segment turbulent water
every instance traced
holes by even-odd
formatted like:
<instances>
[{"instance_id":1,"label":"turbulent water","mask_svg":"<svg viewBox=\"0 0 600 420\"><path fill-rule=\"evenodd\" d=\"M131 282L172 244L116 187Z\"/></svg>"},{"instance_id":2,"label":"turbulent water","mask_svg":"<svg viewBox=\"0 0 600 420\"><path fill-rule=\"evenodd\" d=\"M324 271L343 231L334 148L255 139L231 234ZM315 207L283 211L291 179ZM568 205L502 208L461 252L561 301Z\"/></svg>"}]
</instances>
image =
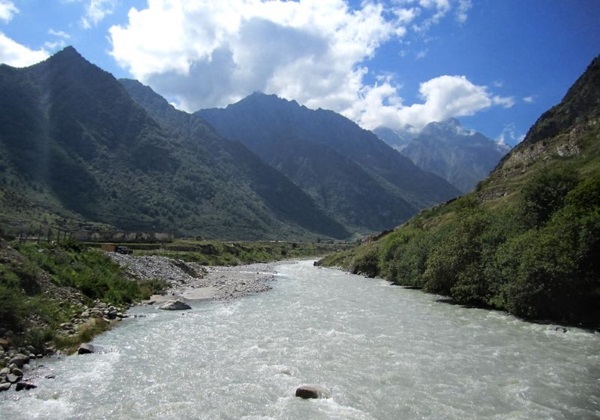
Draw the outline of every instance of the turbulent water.
<instances>
[{"instance_id":1,"label":"turbulent water","mask_svg":"<svg viewBox=\"0 0 600 420\"><path fill-rule=\"evenodd\" d=\"M94 342L103 352L41 361L37 390L0 393L0 418L89 418L128 419L145 418L262 419L584 419L600 418L600 335L574 329L563 332L552 326L526 323L501 313L459 307L437 302L435 296L389 285L385 282L313 267L311 262L279 264L272 291L230 302L197 302L189 312L165 312L150 308L136 308L134 312L145 317L129 319ZM294 396L297 385L313 384L328 389L331 398L304 401Z\"/></svg>"}]
</instances>

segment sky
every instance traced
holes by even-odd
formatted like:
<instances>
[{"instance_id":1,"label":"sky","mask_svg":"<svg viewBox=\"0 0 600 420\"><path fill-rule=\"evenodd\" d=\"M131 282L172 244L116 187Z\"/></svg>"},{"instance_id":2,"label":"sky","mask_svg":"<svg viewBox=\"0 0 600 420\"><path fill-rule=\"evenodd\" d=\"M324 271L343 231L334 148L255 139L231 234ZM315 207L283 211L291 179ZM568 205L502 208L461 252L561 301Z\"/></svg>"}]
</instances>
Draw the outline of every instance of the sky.
<instances>
[{"instance_id":1,"label":"sky","mask_svg":"<svg viewBox=\"0 0 600 420\"><path fill-rule=\"evenodd\" d=\"M0 0L0 63L23 68L43 60L70 44L86 59L119 78L134 78L153 88L178 108L190 112L206 108L223 107L258 91L293 100L312 109L323 108L340 113L368 130L382 125L396 130L417 131L430 122L456 118L466 127L511 146L519 142L541 114L558 103L600 50L600 0L254 0Z\"/></svg>"}]
</instances>

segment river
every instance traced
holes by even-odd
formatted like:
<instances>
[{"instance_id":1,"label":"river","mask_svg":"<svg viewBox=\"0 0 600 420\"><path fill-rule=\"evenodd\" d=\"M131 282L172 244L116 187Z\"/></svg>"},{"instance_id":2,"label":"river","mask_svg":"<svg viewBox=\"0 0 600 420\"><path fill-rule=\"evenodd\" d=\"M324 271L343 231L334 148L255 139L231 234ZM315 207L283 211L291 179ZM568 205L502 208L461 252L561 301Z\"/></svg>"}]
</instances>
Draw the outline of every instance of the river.
<instances>
[{"instance_id":1,"label":"river","mask_svg":"<svg viewBox=\"0 0 600 420\"><path fill-rule=\"evenodd\" d=\"M208 301L193 303L191 312L167 312L148 307L136 307L131 313L144 316L131 318L94 340L101 353L44 360L34 372L40 376L37 390L0 393L0 418L7 419L102 419L178 418L183 419L600 419L600 335L569 327L567 333L550 325L526 323L502 313L440 303L435 296L330 269L312 267L312 261L278 264L272 291L228 302ZM313 384L328 389L331 398L304 400L294 396L297 385Z\"/></svg>"}]
</instances>

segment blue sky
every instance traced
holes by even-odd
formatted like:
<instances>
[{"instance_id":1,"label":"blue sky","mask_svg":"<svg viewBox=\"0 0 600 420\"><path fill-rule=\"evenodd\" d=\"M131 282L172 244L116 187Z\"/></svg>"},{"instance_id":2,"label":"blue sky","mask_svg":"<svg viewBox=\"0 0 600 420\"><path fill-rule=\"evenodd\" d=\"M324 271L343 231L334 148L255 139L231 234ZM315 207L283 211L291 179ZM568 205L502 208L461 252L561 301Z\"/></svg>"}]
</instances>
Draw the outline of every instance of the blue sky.
<instances>
[{"instance_id":1,"label":"blue sky","mask_svg":"<svg viewBox=\"0 0 600 420\"><path fill-rule=\"evenodd\" d=\"M36 63L68 45L73 45L86 59L119 77L133 77L148 85L187 112L210 107L222 107L256 91L276 94L313 108L333 109L368 129L383 125L399 130L418 130L429 122L457 117L465 126L512 145L520 140L540 115L558 102L600 50L600 0L399 0L377 1L311 0L290 1L238 0L223 1L209 0L0 0L0 62L19 67Z\"/></svg>"}]
</instances>

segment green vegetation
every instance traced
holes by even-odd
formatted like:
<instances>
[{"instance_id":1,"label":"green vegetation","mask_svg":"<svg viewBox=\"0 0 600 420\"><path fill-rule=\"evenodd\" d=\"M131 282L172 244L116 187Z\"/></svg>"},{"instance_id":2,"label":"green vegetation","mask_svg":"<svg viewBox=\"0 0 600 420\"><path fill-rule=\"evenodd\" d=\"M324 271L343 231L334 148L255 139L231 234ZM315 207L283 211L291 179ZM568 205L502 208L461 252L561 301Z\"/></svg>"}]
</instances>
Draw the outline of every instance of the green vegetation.
<instances>
[{"instance_id":1,"label":"green vegetation","mask_svg":"<svg viewBox=\"0 0 600 420\"><path fill-rule=\"evenodd\" d=\"M333 242L296 242L274 241L242 242L205 241L181 239L170 244L159 247L155 245L133 244L127 245L135 250L136 255L150 254L159 255L191 262L214 266L232 266L245 264L271 262L280 260L321 256L351 248L353 244Z\"/></svg>"},{"instance_id":2,"label":"green vegetation","mask_svg":"<svg viewBox=\"0 0 600 420\"><path fill-rule=\"evenodd\" d=\"M179 236L198 236L231 240L315 240L320 237L343 239L352 235L341 224L319 208L312 198L279 172L262 161L241 144L224 140L203 120L172 108L165 99L134 81L131 88L147 98L155 112L142 109L114 77L86 61L72 48L67 48L47 60L27 68L0 67L0 225L5 234L18 235L33 229L61 228L70 232L85 231L97 232L110 228L121 231L166 232Z\"/></svg>"},{"instance_id":3,"label":"green vegetation","mask_svg":"<svg viewBox=\"0 0 600 420\"><path fill-rule=\"evenodd\" d=\"M598 122L600 118L600 58L596 58L570 89L561 103L542 115L522 142L505 157L487 179L479 183L475 191L456 200L423 212L381 239L347 252L327 257L320 264L341 267L370 276L379 276L401 285L421 288L426 291L442 295L459 304L482 306L504 310L524 318L600 327L600 130Z\"/></svg>"},{"instance_id":4,"label":"green vegetation","mask_svg":"<svg viewBox=\"0 0 600 420\"><path fill-rule=\"evenodd\" d=\"M81 313L85 305L93 306L96 300L120 307L146 298L166 287L166 283L162 281L134 281L126 279L120 267L114 263L99 250L87 248L72 240L66 240L56 244L47 244L15 243L13 248L2 242L0 273L0 330L13 332L13 342L31 344L41 351L44 347L44 343L51 342L59 348L72 348L77 344L90 338L95 334L108 328L109 324L100 320L91 321L78 331L76 335L65 337L57 334L60 324L70 322L74 316Z\"/></svg>"},{"instance_id":5,"label":"green vegetation","mask_svg":"<svg viewBox=\"0 0 600 420\"><path fill-rule=\"evenodd\" d=\"M111 323L101 318L91 318L79 326L75 334L65 335L58 333L62 324L71 322L74 317L91 308L99 301L120 307L145 299L164 290L168 284L163 280L133 280L127 278L121 268L99 250L68 238L56 243L27 243L15 241L11 246L1 240L0 253L0 335L8 333L17 345L33 345L40 353L49 342L56 347L68 351L74 351L80 343L91 340L94 336L110 328ZM137 255L160 255L207 265L234 265L322 255L346 249L353 245L322 242L313 243L265 242L229 242L184 240L180 239L163 247L156 244L128 244ZM188 268L182 264L182 269Z\"/></svg>"},{"instance_id":6,"label":"green vegetation","mask_svg":"<svg viewBox=\"0 0 600 420\"><path fill-rule=\"evenodd\" d=\"M600 322L600 176L580 179L573 167L561 165L537 173L527 180L515 205L495 208L479 201L474 194L463 197L441 209L424 213L379 241L344 253L331 256L321 262L325 265L340 266L371 277L380 276L400 285L422 288L426 291L446 296L456 303L501 309L527 319L547 319L561 322L598 326Z\"/></svg>"}]
</instances>

